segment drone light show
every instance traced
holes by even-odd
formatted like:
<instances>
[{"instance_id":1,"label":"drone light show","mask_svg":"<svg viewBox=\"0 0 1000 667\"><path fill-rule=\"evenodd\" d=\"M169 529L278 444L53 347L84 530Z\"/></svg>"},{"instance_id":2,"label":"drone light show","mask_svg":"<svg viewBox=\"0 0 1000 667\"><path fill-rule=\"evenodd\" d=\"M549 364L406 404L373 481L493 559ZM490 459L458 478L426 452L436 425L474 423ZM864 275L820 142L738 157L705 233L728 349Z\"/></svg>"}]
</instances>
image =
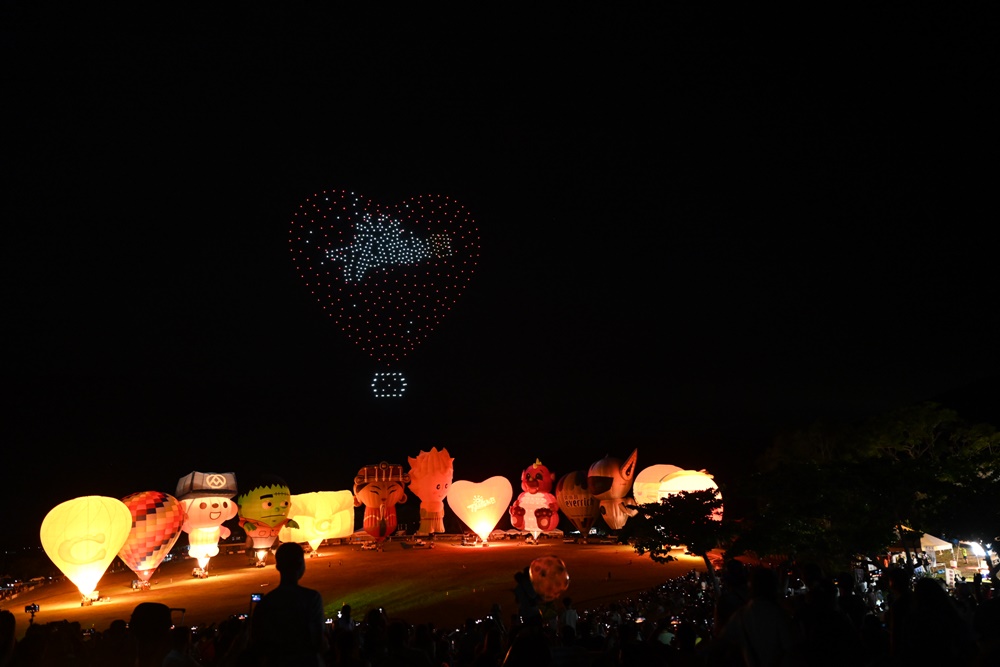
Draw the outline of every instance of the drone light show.
<instances>
[{"instance_id":1,"label":"drone light show","mask_svg":"<svg viewBox=\"0 0 1000 667\"><path fill-rule=\"evenodd\" d=\"M479 234L470 212L455 199L442 195L420 195L386 207L359 194L341 190L327 190L308 197L293 215L289 241L293 262L311 294L351 341L367 352L379 369L370 386L377 397L401 397L407 382L396 366L428 337L450 311L471 280L480 253Z\"/></svg>"}]
</instances>

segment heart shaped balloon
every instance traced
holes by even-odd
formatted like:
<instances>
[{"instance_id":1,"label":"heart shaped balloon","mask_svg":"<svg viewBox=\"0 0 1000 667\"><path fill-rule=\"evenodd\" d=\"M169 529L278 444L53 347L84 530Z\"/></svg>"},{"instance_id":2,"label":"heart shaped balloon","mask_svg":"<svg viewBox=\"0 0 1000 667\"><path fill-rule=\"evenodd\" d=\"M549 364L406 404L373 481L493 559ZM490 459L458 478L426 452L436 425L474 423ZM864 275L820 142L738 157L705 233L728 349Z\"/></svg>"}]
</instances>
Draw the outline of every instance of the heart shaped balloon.
<instances>
[{"instance_id":1,"label":"heart shaped balloon","mask_svg":"<svg viewBox=\"0 0 1000 667\"><path fill-rule=\"evenodd\" d=\"M470 283L480 252L478 231L470 212L455 199L440 195L419 195L393 205L382 205L356 193L340 190L322 191L306 199L294 214L290 230L290 248L296 269L319 304L353 342L365 350L385 370L411 352L437 327ZM406 382L393 375L384 379L395 386Z\"/></svg>"},{"instance_id":2,"label":"heart shaped balloon","mask_svg":"<svg viewBox=\"0 0 1000 667\"><path fill-rule=\"evenodd\" d=\"M513 494L513 488L509 480L502 476L495 476L478 483L462 480L453 482L447 496L449 506L462 522L485 542L503 515L507 513Z\"/></svg>"}]
</instances>

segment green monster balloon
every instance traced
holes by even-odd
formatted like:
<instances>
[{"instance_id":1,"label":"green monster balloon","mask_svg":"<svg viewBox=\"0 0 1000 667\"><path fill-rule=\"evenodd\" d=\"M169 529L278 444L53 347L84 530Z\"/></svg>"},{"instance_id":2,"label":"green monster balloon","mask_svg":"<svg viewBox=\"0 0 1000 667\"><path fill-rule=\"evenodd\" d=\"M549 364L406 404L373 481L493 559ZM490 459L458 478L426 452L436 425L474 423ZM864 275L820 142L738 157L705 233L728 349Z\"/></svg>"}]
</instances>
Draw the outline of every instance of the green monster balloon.
<instances>
[{"instance_id":1,"label":"green monster balloon","mask_svg":"<svg viewBox=\"0 0 1000 667\"><path fill-rule=\"evenodd\" d=\"M246 533L256 554L258 568L264 565L267 553L277 539L282 527L299 528L298 524L288 516L291 504L291 492L284 480L276 476L264 476L236 498L238 509L239 523Z\"/></svg>"}]
</instances>

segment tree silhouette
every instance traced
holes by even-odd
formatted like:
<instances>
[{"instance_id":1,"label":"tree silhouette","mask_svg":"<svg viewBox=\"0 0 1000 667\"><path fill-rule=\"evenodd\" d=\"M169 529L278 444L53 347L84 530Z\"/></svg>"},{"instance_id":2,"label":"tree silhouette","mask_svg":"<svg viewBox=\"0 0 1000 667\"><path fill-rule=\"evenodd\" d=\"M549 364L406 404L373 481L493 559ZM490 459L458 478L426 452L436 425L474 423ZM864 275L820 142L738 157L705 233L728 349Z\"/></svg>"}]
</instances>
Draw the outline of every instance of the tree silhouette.
<instances>
[{"instance_id":1,"label":"tree silhouette","mask_svg":"<svg viewBox=\"0 0 1000 667\"><path fill-rule=\"evenodd\" d=\"M709 552L724 543L732 531L730 526L721 519L723 501L718 491L714 489L693 491L683 491L663 497L657 502L628 506L638 513L629 519L619 536L619 542L627 543L640 555L648 554L653 561L663 563L677 560L670 552L679 547L685 547L688 553L702 557L717 593L719 586L714 568L709 558Z\"/></svg>"}]
</instances>

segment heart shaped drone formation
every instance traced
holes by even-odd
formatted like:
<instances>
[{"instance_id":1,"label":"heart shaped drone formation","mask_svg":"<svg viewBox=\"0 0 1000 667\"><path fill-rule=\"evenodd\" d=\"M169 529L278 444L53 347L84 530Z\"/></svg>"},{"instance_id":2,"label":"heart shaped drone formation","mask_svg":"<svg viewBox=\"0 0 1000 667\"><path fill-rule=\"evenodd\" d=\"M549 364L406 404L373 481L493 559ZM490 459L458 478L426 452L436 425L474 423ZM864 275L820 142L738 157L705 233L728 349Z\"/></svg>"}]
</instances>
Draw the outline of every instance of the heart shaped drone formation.
<instances>
[{"instance_id":1,"label":"heart shaped drone formation","mask_svg":"<svg viewBox=\"0 0 1000 667\"><path fill-rule=\"evenodd\" d=\"M420 195L391 206L383 206L354 192L330 189L305 199L293 216L290 232L290 245L293 261L310 292L353 342L361 347L386 370L421 344L447 314L469 284L479 256L479 235L470 212L455 199L440 195Z\"/></svg>"}]
</instances>

